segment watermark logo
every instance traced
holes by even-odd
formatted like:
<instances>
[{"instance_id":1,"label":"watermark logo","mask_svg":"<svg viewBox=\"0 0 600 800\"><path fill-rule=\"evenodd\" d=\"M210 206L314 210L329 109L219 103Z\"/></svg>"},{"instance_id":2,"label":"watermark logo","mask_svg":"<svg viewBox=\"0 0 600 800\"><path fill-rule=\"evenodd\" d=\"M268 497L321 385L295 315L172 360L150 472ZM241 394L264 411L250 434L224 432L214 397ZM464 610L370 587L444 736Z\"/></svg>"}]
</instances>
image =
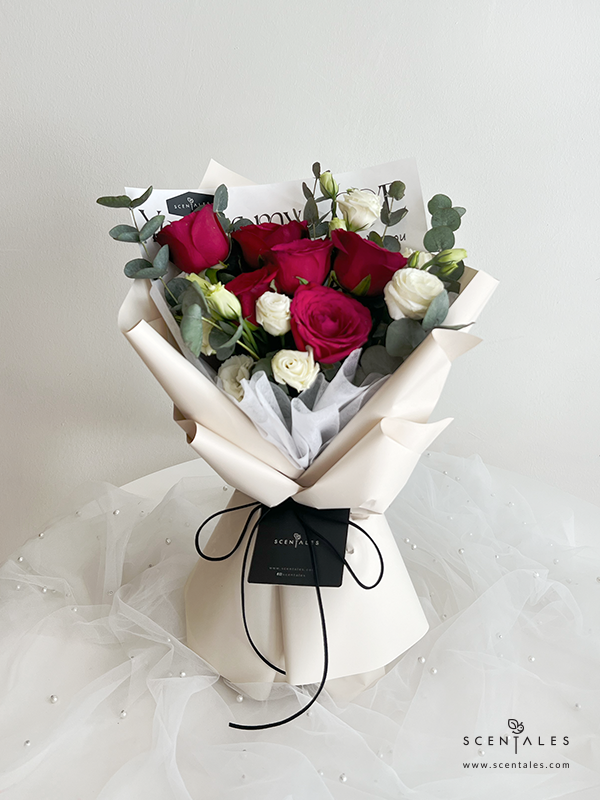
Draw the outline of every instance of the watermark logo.
<instances>
[{"instance_id":1,"label":"watermark logo","mask_svg":"<svg viewBox=\"0 0 600 800\"><path fill-rule=\"evenodd\" d=\"M472 744L489 747L505 747L514 746L514 754L518 754L520 748L548 746L569 746L569 736L554 734L544 736L528 733L522 736L525 732L524 722L509 717L508 722L509 733L498 734L478 734L474 736L463 736L463 745L468 746Z\"/></svg>"}]
</instances>

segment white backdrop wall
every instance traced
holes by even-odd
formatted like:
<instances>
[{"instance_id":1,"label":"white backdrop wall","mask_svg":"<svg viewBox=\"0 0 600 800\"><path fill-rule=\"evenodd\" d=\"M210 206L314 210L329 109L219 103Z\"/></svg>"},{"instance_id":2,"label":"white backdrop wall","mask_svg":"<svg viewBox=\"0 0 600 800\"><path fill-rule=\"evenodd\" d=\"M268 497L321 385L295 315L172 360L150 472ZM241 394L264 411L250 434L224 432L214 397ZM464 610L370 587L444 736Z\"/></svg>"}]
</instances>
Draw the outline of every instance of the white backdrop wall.
<instances>
[{"instance_id":1,"label":"white backdrop wall","mask_svg":"<svg viewBox=\"0 0 600 800\"><path fill-rule=\"evenodd\" d=\"M38 531L69 491L87 479L121 483L193 456L171 418L170 402L116 329L116 313L129 284L121 269L134 250L106 236L120 214L95 205L97 195L118 193L124 185L196 186L211 156L260 183L306 176L314 159L336 172L415 155L426 196L442 191L469 209L459 236L472 265L496 275L502 283L476 329L485 342L456 364L435 417L454 416L456 421L435 446L458 455L480 454L488 463L531 475L594 502L600 500L599 325L600 264L597 254L600 107L598 102L600 5L594 0L452 0L374 0L215 2L192 0L5 2L1 3L2 139L2 431L3 553Z\"/></svg>"}]
</instances>

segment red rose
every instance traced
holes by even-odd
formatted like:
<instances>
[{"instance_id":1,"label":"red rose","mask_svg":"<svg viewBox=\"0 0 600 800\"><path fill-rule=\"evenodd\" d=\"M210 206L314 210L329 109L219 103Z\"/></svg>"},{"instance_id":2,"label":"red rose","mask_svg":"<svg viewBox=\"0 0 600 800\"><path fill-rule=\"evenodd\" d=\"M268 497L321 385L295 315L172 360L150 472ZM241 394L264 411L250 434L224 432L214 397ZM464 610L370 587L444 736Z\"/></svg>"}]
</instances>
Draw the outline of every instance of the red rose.
<instances>
[{"instance_id":1,"label":"red rose","mask_svg":"<svg viewBox=\"0 0 600 800\"><path fill-rule=\"evenodd\" d=\"M381 294L385 286L392 278L394 273L407 264L407 259L399 253L393 253L364 238L353 232L337 229L332 232L332 242L338 251L334 264L334 269L339 282L347 291L353 291L367 276L371 275L371 280L367 295L374 295Z\"/></svg>"},{"instance_id":2,"label":"red rose","mask_svg":"<svg viewBox=\"0 0 600 800\"><path fill-rule=\"evenodd\" d=\"M239 298L242 308L242 316L254 324L257 324L255 313L255 305L258 298L263 294L269 290L271 281L276 277L276 271L271 267L267 266L252 272L243 273L227 283L225 287Z\"/></svg>"},{"instance_id":3,"label":"red rose","mask_svg":"<svg viewBox=\"0 0 600 800\"><path fill-rule=\"evenodd\" d=\"M197 273L214 266L220 261L226 258L229 252L229 241L213 211L213 205L207 204L199 209L166 226L157 234L156 239L161 246L165 244L169 246L170 259L178 268L187 273Z\"/></svg>"},{"instance_id":4,"label":"red rose","mask_svg":"<svg viewBox=\"0 0 600 800\"><path fill-rule=\"evenodd\" d=\"M276 284L279 290L292 296L300 284L299 277L309 282L320 284L324 282L331 268L331 257L332 245L329 240L313 240L307 239L274 246L271 251L265 254L265 261L277 268Z\"/></svg>"},{"instance_id":5,"label":"red rose","mask_svg":"<svg viewBox=\"0 0 600 800\"><path fill-rule=\"evenodd\" d=\"M307 225L296 221L292 221L284 225L273 223L264 223L257 225L247 225L232 233L232 238L240 244L245 261L251 267L256 269L259 265L259 258L269 251L273 246L300 239L307 234Z\"/></svg>"},{"instance_id":6,"label":"red rose","mask_svg":"<svg viewBox=\"0 0 600 800\"><path fill-rule=\"evenodd\" d=\"M291 326L296 346L303 351L309 346L313 347L315 360L327 364L334 363L344 358L367 341L372 325L370 312L362 303L334 289L314 284L298 286L291 304Z\"/></svg>"}]
</instances>

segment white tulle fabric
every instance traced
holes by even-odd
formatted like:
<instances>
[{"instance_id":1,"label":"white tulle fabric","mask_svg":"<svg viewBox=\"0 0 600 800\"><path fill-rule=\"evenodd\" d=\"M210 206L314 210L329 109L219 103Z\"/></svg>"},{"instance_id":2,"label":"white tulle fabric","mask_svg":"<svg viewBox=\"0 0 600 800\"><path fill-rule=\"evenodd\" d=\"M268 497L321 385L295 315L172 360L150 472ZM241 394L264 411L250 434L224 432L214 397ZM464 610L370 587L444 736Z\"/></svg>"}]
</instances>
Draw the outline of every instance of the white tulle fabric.
<instances>
[{"instance_id":1,"label":"white tulle fabric","mask_svg":"<svg viewBox=\"0 0 600 800\"><path fill-rule=\"evenodd\" d=\"M218 478L184 479L158 504L105 484L82 488L62 515L0 569L1 613L0 687L3 694L0 722L0 790L11 800L78 798L82 800L197 800L329 800L333 798L410 798L416 800L596 799L600 794L598 721L600 717L600 549L578 546L570 510L553 503L537 517L524 497L495 485L481 461L433 454L423 460L387 514L432 628L372 687L342 707L326 692L310 713L283 727L250 734L228 728L228 721L256 724L281 718L302 707L311 690L276 684L267 702L255 702L224 683L209 665L185 646L183 588L196 559L193 543L194 528L209 514L225 506L230 493ZM487 746L487 737L507 734L509 717L522 721L534 744L513 755L510 747ZM493 762L560 762L561 768L493 769ZM463 763L488 763L488 768L463 768ZM402 608L389 608L387 613L402 615Z\"/></svg>"}]
</instances>

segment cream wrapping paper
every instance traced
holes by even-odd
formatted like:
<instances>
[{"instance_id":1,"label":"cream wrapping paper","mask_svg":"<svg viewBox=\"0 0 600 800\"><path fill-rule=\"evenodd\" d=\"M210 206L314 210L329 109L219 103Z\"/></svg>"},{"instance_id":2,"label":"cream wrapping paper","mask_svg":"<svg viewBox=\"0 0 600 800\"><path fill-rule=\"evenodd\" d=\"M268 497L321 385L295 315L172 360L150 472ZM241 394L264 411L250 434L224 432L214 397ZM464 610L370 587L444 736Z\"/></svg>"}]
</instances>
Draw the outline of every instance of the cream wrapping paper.
<instances>
[{"instance_id":1,"label":"cream wrapping paper","mask_svg":"<svg viewBox=\"0 0 600 800\"><path fill-rule=\"evenodd\" d=\"M329 688L346 689L342 678L353 677L345 684L363 687L428 631L427 623L384 513L410 476L421 454L452 420L428 423L455 358L477 345L480 339L463 331L436 329L429 335L304 472L298 469L273 445L266 441L242 411L180 353L150 295L150 281L135 281L118 315L122 332L174 402L176 421L185 431L191 446L225 481L236 489L229 506L243 505L253 499L272 507L289 497L314 508L351 508L351 517L375 538L385 562L384 578L374 590L362 590L346 573L341 588L322 588L330 655ZM229 680L256 696L264 696L264 686L282 678L254 654L243 628L240 600L242 547L231 558L220 562L198 561L186 585L187 644ZM247 590L247 617L252 636L260 651L273 663L286 670L285 680L295 685L319 682L323 669L323 643L315 591L313 587L252 585ZM461 293L452 305L445 325L472 325L497 286L495 278L468 268L461 280ZM365 535L350 527L346 557L359 578L367 583L378 575L379 558ZM218 523L204 548L210 556L228 553L238 537L249 510L229 513ZM218 171L213 168L212 183L219 182Z\"/></svg>"}]
</instances>

